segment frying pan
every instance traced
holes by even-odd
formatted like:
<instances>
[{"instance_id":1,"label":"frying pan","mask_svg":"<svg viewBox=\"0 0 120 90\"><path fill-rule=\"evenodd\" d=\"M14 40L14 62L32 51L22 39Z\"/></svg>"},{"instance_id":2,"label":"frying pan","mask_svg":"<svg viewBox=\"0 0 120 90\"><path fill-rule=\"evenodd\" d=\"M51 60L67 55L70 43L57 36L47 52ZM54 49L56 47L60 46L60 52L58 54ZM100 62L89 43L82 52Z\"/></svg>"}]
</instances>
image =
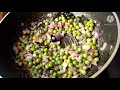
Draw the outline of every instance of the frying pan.
<instances>
[{"instance_id":1,"label":"frying pan","mask_svg":"<svg viewBox=\"0 0 120 90\"><path fill-rule=\"evenodd\" d=\"M21 28L21 23L24 23L26 27L29 27L29 25L31 22L32 21L37 21L46 18L47 13L51 13L49 12L14 12L10 13L10 12L6 14L0 22L0 43L1 41L0 48L0 75L4 78L29 78L29 77L25 72L18 69L15 63L15 57L14 53L12 49L13 44L15 43L21 33L21 30L23 30L22 26ZM119 46L120 36L120 26L118 17L116 13L114 12L71 12L76 16L83 14L84 14L88 19L91 18L97 21L97 24L100 25L96 27L96 30L101 34L98 40L100 56L100 61L99 61L97 66L92 66L91 68L85 76L81 76L81 78L94 78L98 76L110 63L113 59L117 51ZM100 47L101 47L105 44L103 43L106 43L106 47L101 52ZM56 15L61 12L52 12L50 12L55 14L53 15Z\"/></svg>"}]
</instances>

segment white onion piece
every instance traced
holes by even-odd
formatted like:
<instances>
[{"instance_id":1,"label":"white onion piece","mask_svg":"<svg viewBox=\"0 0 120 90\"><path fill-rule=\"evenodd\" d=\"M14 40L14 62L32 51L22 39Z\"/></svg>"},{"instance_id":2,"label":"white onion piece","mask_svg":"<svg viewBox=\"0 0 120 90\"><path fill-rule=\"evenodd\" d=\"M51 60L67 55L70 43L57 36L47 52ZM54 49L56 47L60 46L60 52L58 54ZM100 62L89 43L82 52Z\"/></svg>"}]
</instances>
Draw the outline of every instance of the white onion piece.
<instances>
[{"instance_id":1,"label":"white onion piece","mask_svg":"<svg viewBox=\"0 0 120 90\"><path fill-rule=\"evenodd\" d=\"M82 23L79 23L79 25L81 28L84 27Z\"/></svg>"},{"instance_id":2,"label":"white onion piece","mask_svg":"<svg viewBox=\"0 0 120 90\"><path fill-rule=\"evenodd\" d=\"M91 63L92 65L97 66L97 62L93 61Z\"/></svg>"},{"instance_id":3,"label":"white onion piece","mask_svg":"<svg viewBox=\"0 0 120 90\"><path fill-rule=\"evenodd\" d=\"M75 67L71 67L70 69L73 73L74 71L75 73L76 69Z\"/></svg>"},{"instance_id":4,"label":"white onion piece","mask_svg":"<svg viewBox=\"0 0 120 90\"><path fill-rule=\"evenodd\" d=\"M27 54L23 56L25 56L25 60L28 61L33 58L32 54L30 53Z\"/></svg>"},{"instance_id":5,"label":"white onion piece","mask_svg":"<svg viewBox=\"0 0 120 90\"><path fill-rule=\"evenodd\" d=\"M50 33L46 33L47 38L50 40L51 40L51 34Z\"/></svg>"},{"instance_id":6,"label":"white onion piece","mask_svg":"<svg viewBox=\"0 0 120 90\"><path fill-rule=\"evenodd\" d=\"M13 50L15 51L15 54L18 54L18 48L15 46L13 46Z\"/></svg>"},{"instance_id":7,"label":"white onion piece","mask_svg":"<svg viewBox=\"0 0 120 90\"><path fill-rule=\"evenodd\" d=\"M82 49L87 50L91 49L90 48L90 45L84 45L83 44Z\"/></svg>"},{"instance_id":8,"label":"white onion piece","mask_svg":"<svg viewBox=\"0 0 120 90\"><path fill-rule=\"evenodd\" d=\"M59 72L58 70L58 74L64 74L66 72L64 70L60 70Z\"/></svg>"},{"instance_id":9,"label":"white onion piece","mask_svg":"<svg viewBox=\"0 0 120 90\"><path fill-rule=\"evenodd\" d=\"M81 59L80 61L79 57L75 57L76 60L81 63Z\"/></svg>"},{"instance_id":10,"label":"white onion piece","mask_svg":"<svg viewBox=\"0 0 120 90\"><path fill-rule=\"evenodd\" d=\"M103 45L100 49L102 51L106 48L107 44L105 41Z\"/></svg>"},{"instance_id":11,"label":"white onion piece","mask_svg":"<svg viewBox=\"0 0 120 90\"><path fill-rule=\"evenodd\" d=\"M77 77L81 74L76 74L78 75L74 75L73 77L70 78L79 78Z\"/></svg>"},{"instance_id":12,"label":"white onion piece","mask_svg":"<svg viewBox=\"0 0 120 90\"><path fill-rule=\"evenodd\" d=\"M47 17L51 18L52 17L52 13L49 13L48 12Z\"/></svg>"},{"instance_id":13,"label":"white onion piece","mask_svg":"<svg viewBox=\"0 0 120 90\"><path fill-rule=\"evenodd\" d=\"M64 61L62 65L63 67L64 72L65 71L67 66L67 63L65 62Z\"/></svg>"}]
</instances>

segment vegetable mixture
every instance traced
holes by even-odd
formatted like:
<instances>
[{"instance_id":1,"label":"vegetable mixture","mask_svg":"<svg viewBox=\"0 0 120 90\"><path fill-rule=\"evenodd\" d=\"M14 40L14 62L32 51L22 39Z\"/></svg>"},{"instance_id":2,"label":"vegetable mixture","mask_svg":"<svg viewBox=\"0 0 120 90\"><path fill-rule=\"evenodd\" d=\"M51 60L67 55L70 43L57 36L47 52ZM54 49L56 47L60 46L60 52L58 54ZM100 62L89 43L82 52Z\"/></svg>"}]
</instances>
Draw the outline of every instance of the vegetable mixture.
<instances>
[{"instance_id":1,"label":"vegetable mixture","mask_svg":"<svg viewBox=\"0 0 120 90\"><path fill-rule=\"evenodd\" d=\"M51 13L47 15L47 19L42 22L36 23L37 22L32 22L31 24L31 28L29 29L23 30L23 33L21 37L19 37L19 42L18 42L14 45L14 49L16 54L16 62L18 66L26 70L31 77L34 78L77 78L81 76L79 75L86 75L88 71L91 66L92 65L96 65L99 60L99 53L97 45L97 38L95 34L94 36L95 20L89 19L89 20L83 15L75 17L72 13L65 13L54 18L53 20L52 15ZM63 48L60 44L62 40L67 35L72 36L77 40L78 44L74 43L70 44L68 44L64 47ZM24 25L22 22L22 26Z\"/></svg>"}]
</instances>

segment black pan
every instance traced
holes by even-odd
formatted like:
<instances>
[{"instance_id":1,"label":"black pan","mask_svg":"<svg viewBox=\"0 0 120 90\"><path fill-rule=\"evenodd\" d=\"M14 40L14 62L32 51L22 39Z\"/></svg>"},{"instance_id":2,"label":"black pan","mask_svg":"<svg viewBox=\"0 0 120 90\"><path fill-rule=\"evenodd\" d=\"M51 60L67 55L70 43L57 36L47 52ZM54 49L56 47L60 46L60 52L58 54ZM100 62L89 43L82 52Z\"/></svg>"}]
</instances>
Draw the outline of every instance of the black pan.
<instances>
[{"instance_id":1,"label":"black pan","mask_svg":"<svg viewBox=\"0 0 120 90\"><path fill-rule=\"evenodd\" d=\"M0 43L1 41L0 48L0 75L4 78L22 78L29 77L25 72L18 69L15 63L15 57L14 53L12 49L13 45L18 39L19 35L21 35L21 31L23 28L21 27L21 23L25 23L25 26L28 27L32 20L33 21L37 21L43 18L46 18L46 14L49 12L13 12L11 13L7 13L0 22ZM97 26L96 29L97 30L101 33L99 40L98 39L99 44L100 60L98 64L98 66L92 66L92 67L89 72L84 76L80 76L83 78L94 78L98 76L110 63L114 57L117 51L119 46L120 36L120 32L119 21L117 16L116 13L112 12L71 12L76 16L82 14L84 14L87 18L91 18L95 19L100 26ZM108 43L106 44L106 48L102 51L101 52L100 47L102 47L104 43ZM55 12L55 16L56 15L59 13Z\"/></svg>"}]
</instances>

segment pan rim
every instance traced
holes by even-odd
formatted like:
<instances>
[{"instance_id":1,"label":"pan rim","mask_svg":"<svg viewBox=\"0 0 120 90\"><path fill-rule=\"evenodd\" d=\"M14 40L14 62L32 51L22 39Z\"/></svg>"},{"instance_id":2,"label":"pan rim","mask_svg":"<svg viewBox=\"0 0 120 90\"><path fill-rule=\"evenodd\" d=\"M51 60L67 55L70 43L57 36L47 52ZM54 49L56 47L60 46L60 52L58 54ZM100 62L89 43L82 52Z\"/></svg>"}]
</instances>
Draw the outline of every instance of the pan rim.
<instances>
[{"instance_id":1,"label":"pan rim","mask_svg":"<svg viewBox=\"0 0 120 90\"><path fill-rule=\"evenodd\" d=\"M99 70L94 74L90 77L88 78L94 78L98 76L98 75L104 71L111 62L116 54L118 50L120 42L120 24L117 14L114 12L112 12L116 19L117 24L118 32L117 42L114 50L112 54L108 60L102 67L100 70Z\"/></svg>"},{"instance_id":2,"label":"pan rim","mask_svg":"<svg viewBox=\"0 0 120 90\"><path fill-rule=\"evenodd\" d=\"M117 12L112 12L115 17L117 24L118 33L117 42L114 50L112 54L108 60L102 67L100 70L99 70L94 74L90 77L88 78L94 78L98 76L98 75L104 71L111 62L116 54L118 50L120 42L120 22L118 17L116 13ZM11 12L9 12L4 16L3 17L0 21L0 25L3 21ZM1 75L0 78L2 78Z\"/></svg>"}]
</instances>

